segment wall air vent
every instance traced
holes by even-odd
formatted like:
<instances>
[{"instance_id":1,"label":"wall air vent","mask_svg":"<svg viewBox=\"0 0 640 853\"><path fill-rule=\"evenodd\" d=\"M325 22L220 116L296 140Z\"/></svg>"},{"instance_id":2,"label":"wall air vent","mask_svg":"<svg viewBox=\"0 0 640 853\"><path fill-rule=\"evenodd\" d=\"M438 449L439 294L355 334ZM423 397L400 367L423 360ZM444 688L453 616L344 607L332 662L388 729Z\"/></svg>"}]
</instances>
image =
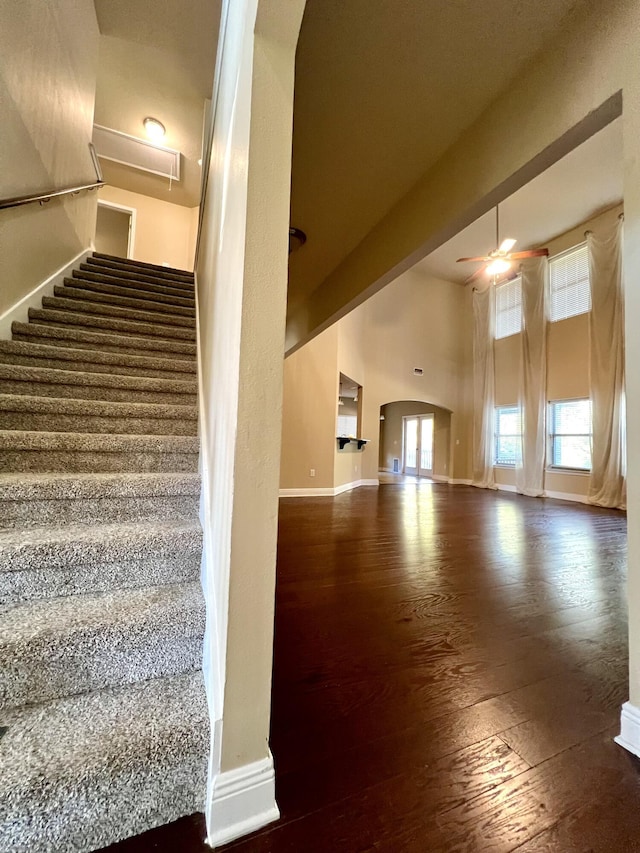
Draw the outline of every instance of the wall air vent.
<instances>
[{"instance_id":1,"label":"wall air vent","mask_svg":"<svg viewBox=\"0 0 640 853\"><path fill-rule=\"evenodd\" d=\"M423 369L421 368L415 367L413 370L414 375L421 376L423 375Z\"/></svg>"},{"instance_id":2,"label":"wall air vent","mask_svg":"<svg viewBox=\"0 0 640 853\"><path fill-rule=\"evenodd\" d=\"M100 158L125 165L137 169L174 180L180 181L181 152L175 150L158 146L146 140L140 139L118 131L94 124L93 131L93 143Z\"/></svg>"}]
</instances>

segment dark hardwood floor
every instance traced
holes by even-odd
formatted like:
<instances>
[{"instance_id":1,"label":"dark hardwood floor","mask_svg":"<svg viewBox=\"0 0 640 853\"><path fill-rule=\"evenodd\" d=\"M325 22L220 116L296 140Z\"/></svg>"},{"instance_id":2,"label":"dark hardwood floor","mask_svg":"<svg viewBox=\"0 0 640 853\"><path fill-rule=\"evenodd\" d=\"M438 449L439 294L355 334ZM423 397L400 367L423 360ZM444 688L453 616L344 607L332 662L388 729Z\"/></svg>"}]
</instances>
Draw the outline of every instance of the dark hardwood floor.
<instances>
[{"instance_id":1,"label":"dark hardwood floor","mask_svg":"<svg viewBox=\"0 0 640 853\"><path fill-rule=\"evenodd\" d=\"M335 498L281 500L272 732L281 821L222 849L227 853L434 853L438 851L545 853L630 853L640 850L640 762L615 744L621 703L627 699L627 640L625 592L626 522L622 513L561 502L430 483L364 487ZM110 848L111 853L145 853L149 851L204 851L202 817L194 816Z\"/></svg>"}]
</instances>

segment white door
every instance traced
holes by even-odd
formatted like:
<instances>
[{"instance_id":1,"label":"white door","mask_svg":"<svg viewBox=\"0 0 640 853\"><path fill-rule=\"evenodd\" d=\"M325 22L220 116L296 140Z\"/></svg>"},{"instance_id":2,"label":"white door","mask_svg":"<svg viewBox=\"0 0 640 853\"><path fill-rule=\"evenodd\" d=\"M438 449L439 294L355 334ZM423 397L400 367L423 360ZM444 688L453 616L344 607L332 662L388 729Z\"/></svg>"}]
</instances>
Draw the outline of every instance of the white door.
<instances>
[{"instance_id":1,"label":"white door","mask_svg":"<svg viewBox=\"0 0 640 853\"><path fill-rule=\"evenodd\" d=\"M102 202L98 202L96 225L95 244L96 251L125 258L131 257L132 252L133 222L133 211Z\"/></svg>"},{"instance_id":2,"label":"white door","mask_svg":"<svg viewBox=\"0 0 640 853\"><path fill-rule=\"evenodd\" d=\"M419 445L420 449L419 464L419 476L431 477L433 474L433 454L434 432L434 419L433 415L419 417L420 423L420 440Z\"/></svg>"},{"instance_id":3,"label":"white door","mask_svg":"<svg viewBox=\"0 0 640 853\"><path fill-rule=\"evenodd\" d=\"M404 420L404 435L403 448L404 462L403 469L405 474L414 475L418 475L418 455L419 451L418 447L419 437L419 419L415 417L406 417Z\"/></svg>"},{"instance_id":4,"label":"white door","mask_svg":"<svg viewBox=\"0 0 640 853\"><path fill-rule=\"evenodd\" d=\"M433 473L433 450L434 428L434 415L421 416L404 418L404 426L403 449L404 457L403 472L408 475L431 477Z\"/></svg>"}]
</instances>

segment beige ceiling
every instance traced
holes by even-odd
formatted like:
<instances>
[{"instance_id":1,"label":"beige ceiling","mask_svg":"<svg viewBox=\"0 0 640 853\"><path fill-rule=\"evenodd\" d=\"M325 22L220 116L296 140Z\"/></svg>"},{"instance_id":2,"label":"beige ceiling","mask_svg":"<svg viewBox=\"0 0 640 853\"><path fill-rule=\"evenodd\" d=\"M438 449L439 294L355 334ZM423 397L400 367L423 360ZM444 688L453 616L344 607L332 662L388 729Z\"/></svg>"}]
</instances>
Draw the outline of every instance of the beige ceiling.
<instances>
[{"instance_id":1,"label":"beige ceiling","mask_svg":"<svg viewBox=\"0 0 640 853\"><path fill-rule=\"evenodd\" d=\"M500 239L511 237L518 239L514 252L541 246L551 239L570 230L600 212L622 201L623 195L623 176L622 119L617 119L567 155L500 204ZM456 264L458 257L482 255L495 248L495 213L492 211L477 220L416 265L415 269L439 278L462 283L481 265L477 264Z\"/></svg>"},{"instance_id":2,"label":"beige ceiling","mask_svg":"<svg viewBox=\"0 0 640 853\"><path fill-rule=\"evenodd\" d=\"M536 53L580 0L493 0L489 3L473 0L308 0L297 51L292 180L291 223L307 232L308 243L290 258L290 307L312 292L493 100Z\"/></svg>"},{"instance_id":3,"label":"beige ceiling","mask_svg":"<svg viewBox=\"0 0 640 853\"><path fill-rule=\"evenodd\" d=\"M166 179L106 161L101 161L105 180L112 185L190 207L199 203L201 141L205 100L211 96L220 12L220 0L94 0L101 34L95 116L95 123L144 139L143 118L150 115L162 120L167 132L162 144L182 152L182 180L170 186Z\"/></svg>"}]
</instances>

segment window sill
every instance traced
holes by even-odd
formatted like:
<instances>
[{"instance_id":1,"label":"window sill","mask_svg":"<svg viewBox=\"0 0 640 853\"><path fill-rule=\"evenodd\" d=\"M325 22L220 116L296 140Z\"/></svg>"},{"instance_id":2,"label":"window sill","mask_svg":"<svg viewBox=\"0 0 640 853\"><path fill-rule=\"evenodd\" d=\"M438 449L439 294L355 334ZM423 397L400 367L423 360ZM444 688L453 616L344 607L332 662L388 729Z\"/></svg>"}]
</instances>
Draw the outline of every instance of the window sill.
<instances>
[{"instance_id":1,"label":"window sill","mask_svg":"<svg viewBox=\"0 0 640 853\"><path fill-rule=\"evenodd\" d=\"M579 469L565 467L555 466L545 468L545 473L558 474L565 474L581 476L591 476L591 470Z\"/></svg>"},{"instance_id":2,"label":"window sill","mask_svg":"<svg viewBox=\"0 0 640 853\"><path fill-rule=\"evenodd\" d=\"M509 470L515 470L516 467L515 463L494 463L492 467L497 468Z\"/></svg>"}]
</instances>

